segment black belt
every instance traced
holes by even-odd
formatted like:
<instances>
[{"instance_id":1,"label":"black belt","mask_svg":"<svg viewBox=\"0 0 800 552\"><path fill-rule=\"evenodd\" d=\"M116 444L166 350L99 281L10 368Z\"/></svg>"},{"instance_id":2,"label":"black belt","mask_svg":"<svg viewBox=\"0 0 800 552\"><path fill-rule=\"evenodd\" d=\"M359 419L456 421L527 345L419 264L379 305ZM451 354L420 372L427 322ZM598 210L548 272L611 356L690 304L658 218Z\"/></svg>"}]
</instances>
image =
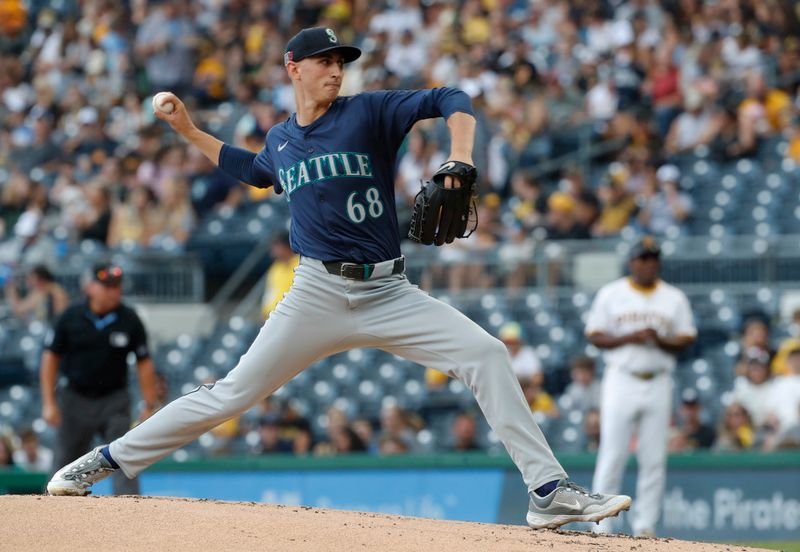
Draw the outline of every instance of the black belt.
<instances>
[{"instance_id":1,"label":"black belt","mask_svg":"<svg viewBox=\"0 0 800 552\"><path fill-rule=\"evenodd\" d=\"M340 276L344 278L362 281L369 280L374 273L376 265L382 263L365 264L343 261L337 262L327 262L323 263L327 271L332 274ZM394 260L391 275L403 273L405 269L405 262L403 257Z\"/></svg>"}]
</instances>

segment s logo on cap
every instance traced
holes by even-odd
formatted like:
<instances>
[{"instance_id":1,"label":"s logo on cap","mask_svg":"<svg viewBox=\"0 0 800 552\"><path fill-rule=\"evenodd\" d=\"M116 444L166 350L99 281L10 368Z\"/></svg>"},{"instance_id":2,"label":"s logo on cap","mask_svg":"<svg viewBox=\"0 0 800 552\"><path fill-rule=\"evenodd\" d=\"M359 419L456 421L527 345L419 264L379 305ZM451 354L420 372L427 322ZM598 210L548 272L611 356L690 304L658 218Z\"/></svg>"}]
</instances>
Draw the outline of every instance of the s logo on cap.
<instances>
[{"instance_id":1,"label":"s logo on cap","mask_svg":"<svg viewBox=\"0 0 800 552\"><path fill-rule=\"evenodd\" d=\"M338 40L333 30L327 27L325 31L328 36L329 41L332 43L336 43L339 41Z\"/></svg>"}]
</instances>

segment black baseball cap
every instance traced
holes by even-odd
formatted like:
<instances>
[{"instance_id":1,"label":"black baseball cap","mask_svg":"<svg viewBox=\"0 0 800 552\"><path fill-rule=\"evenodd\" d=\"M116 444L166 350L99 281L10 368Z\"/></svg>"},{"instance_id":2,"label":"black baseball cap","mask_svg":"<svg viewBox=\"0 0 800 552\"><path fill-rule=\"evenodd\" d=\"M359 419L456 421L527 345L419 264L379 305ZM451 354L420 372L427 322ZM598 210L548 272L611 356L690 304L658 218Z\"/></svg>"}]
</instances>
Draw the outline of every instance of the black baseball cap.
<instances>
[{"instance_id":1,"label":"black baseball cap","mask_svg":"<svg viewBox=\"0 0 800 552\"><path fill-rule=\"evenodd\" d=\"M284 64L294 61L296 62L308 57L335 50L341 53L346 64L360 58L361 50L356 47L341 44L336 34L332 29L324 27L314 27L301 30L288 41L284 56Z\"/></svg>"},{"instance_id":2,"label":"black baseball cap","mask_svg":"<svg viewBox=\"0 0 800 552\"><path fill-rule=\"evenodd\" d=\"M648 235L649 236L645 236L632 247L628 257L632 259L646 257L654 257L659 258L661 251L659 245L653 237Z\"/></svg>"},{"instance_id":3,"label":"black baseball cap","mask_svg":"<svg viewBox=\"0 0 800 552\"><path fill-rule=\"evenodd\" d=\"M92 278L96 281L106 286L116 286L121 284L123 275L122 269L118 266L111 264L99 264L94 266L92 273Z\"/></svg>"}]
</instances>

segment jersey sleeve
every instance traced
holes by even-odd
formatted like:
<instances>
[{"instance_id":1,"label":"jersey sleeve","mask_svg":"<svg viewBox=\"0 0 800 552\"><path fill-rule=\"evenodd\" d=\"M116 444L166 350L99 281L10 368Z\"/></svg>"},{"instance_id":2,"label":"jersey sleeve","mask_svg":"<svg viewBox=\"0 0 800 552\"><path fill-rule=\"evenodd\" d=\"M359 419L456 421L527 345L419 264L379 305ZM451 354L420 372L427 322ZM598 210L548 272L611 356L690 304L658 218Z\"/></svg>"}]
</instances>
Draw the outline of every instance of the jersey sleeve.
<instances>
[{"instance_id":1,"label":"jersey sleeve","mask_svg":"<svg viewBox=\"0 0 800 552\"><path fill-rule=\"evenodd\" d=\"M598 333L610 333L611 329L610 319L607 308L608 300L608 295L607 288L602 288L597 294L594 300L587 319L585 330L587 336Z\"/></svg>"},{"instance_id":2,"label":"jersey sleeve","mask_svg":"<svg viewBox=\"0 0 800 552\"><path fill-rule=\"evenodd\" d=\"M133 322L133 328L130 347L136 356L137 360L142 360L147 358L150 356L147 339L147 334L144 326L140 318L132 310L134 319Z\"/></svg>"},{"instance_id":3,"label":"jersey sleeve","mask_svg":"<svg viewBox=\"0 0 800 552\"><path fill-rule=\"evenodd\" d=\"M225 173L240 181L259 188L266 188L272 185L275 181L271 160L265 147L257 154L244 149L224 144L219 154L218 165Z\"/></svg>"},{"instance_id":4,"label":"jersey sleeve","mask_svg":"<svg viewBox=\"0 0 800 552\"><path fill-rule=\"evenodd\" d=\"M412 126L419 120L441 117L446 119L456 112L462 112L472 115L473 113L469 96L461 90L450 88L435 88L423 90L400 90L369 92L364 95L367 99L370 116L372 120L378 122L382 141L394 149L398 147Z\"/></svg>"},{"instance_id":5,"label":"jersey sleeve","mask_svg":"<svg viewBox=\"0 0 800 552\"><path fill-rule=\"evenodd\" d=\"M678 297L678 305L674 327L674 333L678 336L697 336L697 329L695 325L694 319L689 300L684 293L679 292Z\"/></svg>"}]
</instances>

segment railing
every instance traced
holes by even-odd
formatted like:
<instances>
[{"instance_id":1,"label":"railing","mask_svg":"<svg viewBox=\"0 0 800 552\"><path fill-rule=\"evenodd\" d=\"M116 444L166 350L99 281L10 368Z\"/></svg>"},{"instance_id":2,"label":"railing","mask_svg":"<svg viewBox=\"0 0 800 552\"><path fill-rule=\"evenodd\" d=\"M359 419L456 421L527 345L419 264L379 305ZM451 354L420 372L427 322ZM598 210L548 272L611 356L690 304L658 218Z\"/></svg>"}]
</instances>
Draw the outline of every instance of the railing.
<instances>
[{"instance_id":1,"label":"railing","mask_svg":"<svg viewBox=\"0 0 800 552\"><path fill-rule=\"evenodd\" d=\"M81 295L81 276L97 261L110 261L122 267L125 275L123 285L126 297L132 301L146 303L195 303L204 301L205 279L201 264L195 255L189 253L179 254L116 254L100 259L74 258L71 263L59 265L54 271L56 278L73 298Z\"/></svg>"},{"instance_id":2,"label":"railing","mask_svg":"<svg viewBox=\"0 0 800 552\"><path fill-rule=\"evenodd\" d=\"M546 288L559 287L594 290L614 277L625 273L628 253L634 241L632 236L627 239L564 241L537 241L533 239L517 244L506 244L484 249L468 249L451 246L447 248L424 247L409 243L404 245L409 277L430 289L446 289L449 284L440 274L458 268L473 276L476 270L486 273L492 285L499 287L513 286ZM718 239L703 237L680 237L662 240L662 275L665 280L681 286L705 286L734 285L785 288L800 287L800 235L789 235L771 238L762 238L747 236L730 236Z\"/></svg>"}]
</instances>

